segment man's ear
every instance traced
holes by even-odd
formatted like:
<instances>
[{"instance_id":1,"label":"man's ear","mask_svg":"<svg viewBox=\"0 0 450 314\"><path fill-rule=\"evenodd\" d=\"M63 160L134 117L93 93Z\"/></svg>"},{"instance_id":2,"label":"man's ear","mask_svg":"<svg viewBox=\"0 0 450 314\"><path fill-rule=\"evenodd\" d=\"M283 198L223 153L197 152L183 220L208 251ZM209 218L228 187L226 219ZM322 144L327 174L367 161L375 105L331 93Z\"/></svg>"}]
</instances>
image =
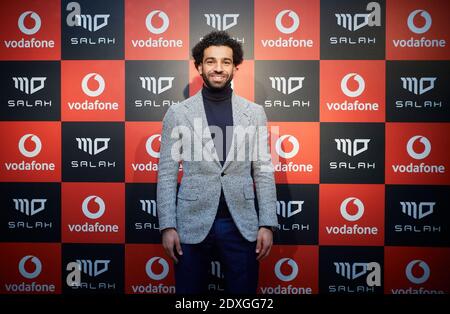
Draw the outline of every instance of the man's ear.
<instances>
[{"instance_id":1,"label":"man's ear","mask_svg":"<svg viewBox=\"0 0 450 314\"><path fill-rule=\"evenodd\" d=\"M197 69L197 70L201 76L202 74L202 64L200 64L196 67Z\"/></svg>"}]
</instances>

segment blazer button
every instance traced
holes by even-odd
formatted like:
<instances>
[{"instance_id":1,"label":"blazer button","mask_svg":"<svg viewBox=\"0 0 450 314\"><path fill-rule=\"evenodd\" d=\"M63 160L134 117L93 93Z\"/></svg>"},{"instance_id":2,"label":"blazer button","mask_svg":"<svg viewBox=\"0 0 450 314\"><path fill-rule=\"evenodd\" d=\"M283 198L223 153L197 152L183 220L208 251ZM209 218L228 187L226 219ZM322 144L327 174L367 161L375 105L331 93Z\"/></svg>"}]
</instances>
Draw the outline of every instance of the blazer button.
<instances>
[{"instance_id":1,"label":"blazer button","mask_svg":"<svg viewBox=\"0 0 450 314\"><path fill-rule=\"evenodd\" d=\"M225 176L225 173L222 172L221 175L222 177Z\"/></svg>"}]
</instances>

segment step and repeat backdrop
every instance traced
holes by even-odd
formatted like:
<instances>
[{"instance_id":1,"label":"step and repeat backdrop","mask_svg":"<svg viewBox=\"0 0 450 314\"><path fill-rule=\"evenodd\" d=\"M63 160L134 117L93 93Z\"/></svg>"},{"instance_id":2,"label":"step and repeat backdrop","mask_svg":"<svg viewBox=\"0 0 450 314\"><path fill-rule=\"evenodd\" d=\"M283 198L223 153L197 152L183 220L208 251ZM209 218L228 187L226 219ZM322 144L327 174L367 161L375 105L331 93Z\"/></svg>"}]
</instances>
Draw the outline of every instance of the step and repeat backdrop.
<instances>
[{"instance_id":1,"label":"step and repeat backdrop","mask_svg":"<svg viewBox=\"0 0 450 314\"><path fill-rule=\"evenodd\" d=\"M388 0L384 1L284 0L170 0L0 1L0 141L0 294L23 293L64 294L97 293L131 294L175 292L173 266L161 247L157 216L156 193L161 121L168 108L197 92L203 85L190 57L190 50L208 31L225 30L244 45L245 59L233 81L234 92L264 106L270 125L279 129L271 141L277 187L279 228L271 254L260 266L259 294L447 294L450 290L450 238L449 234L450 188L450 129L449 84L450 63L448 1ZM223 268L212 252L209 290L223 291ZM72 285L77 277L81 285Z\"/></svg>"}]
</instances>

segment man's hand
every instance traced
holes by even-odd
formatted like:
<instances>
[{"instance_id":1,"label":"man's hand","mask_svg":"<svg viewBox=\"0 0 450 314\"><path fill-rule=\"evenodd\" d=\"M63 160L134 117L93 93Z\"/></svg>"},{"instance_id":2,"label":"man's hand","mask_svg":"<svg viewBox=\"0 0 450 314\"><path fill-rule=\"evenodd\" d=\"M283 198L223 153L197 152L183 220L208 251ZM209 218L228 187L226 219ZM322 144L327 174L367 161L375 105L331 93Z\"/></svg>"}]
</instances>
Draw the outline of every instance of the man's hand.
<instances>
[{"instance_id":1,"label":"man's hand","mask_svg":"<svg viewBox=\"0 0 450 314\"><path fill-rule=\"evenodd\" d=\"M258 261L262 260L269 255L273 242L273 234L272 230L264 227L260 227L258 233L257 238L256 253L258 254L257 259Z\"/></svg>"},{"instance_id":2,"label":"man's hand","mask_svg":"<svg viewBox=\"0 0 450 314\"><path fill-rule=\"evenodd\" d=\"M174 249L175 249L179 256L183 254L181 248L179 236L175 228L168 228L162 231L162 244L164 248L167 255L176 263L178 263L178 259L176 258Z\"/></svg>"}]
</instances>

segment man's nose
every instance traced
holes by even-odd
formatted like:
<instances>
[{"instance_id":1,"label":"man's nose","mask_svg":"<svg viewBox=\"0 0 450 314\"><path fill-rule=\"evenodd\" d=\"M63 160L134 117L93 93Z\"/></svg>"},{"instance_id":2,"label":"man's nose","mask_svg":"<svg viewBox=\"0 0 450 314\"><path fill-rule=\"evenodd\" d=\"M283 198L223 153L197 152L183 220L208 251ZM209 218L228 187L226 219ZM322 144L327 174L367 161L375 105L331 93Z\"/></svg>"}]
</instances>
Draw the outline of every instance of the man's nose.
<instances>
[{"instance_id":1,"label":"man's nose","mask_svg":"<svg viewBox=\"0 0 450 314\"><path fill-rule=\"evenodd\" d=\"M221 62L217 62L215 69L216 72L222 72L223 70L223 66Z\"/></svg>"}]
</instances>

